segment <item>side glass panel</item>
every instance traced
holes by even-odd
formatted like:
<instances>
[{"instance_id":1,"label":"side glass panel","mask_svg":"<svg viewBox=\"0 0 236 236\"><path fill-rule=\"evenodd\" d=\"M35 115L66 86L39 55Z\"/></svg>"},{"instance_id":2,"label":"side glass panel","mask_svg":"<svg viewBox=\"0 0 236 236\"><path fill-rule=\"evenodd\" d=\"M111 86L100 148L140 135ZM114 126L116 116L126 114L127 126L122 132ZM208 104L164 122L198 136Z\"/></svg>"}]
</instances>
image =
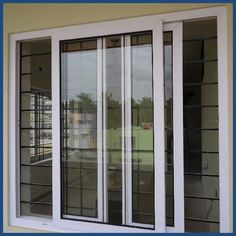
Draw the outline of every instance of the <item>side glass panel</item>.
<instances>
[{"instance_id":1,"label":"side glass panel","mask_svg":"<svg viewBox=\"0 0 236 236\"><path fill-rule=\"evenodd\" d=\"M133 222L154 225L154 155L153 120L153 97L152 64L152 33L143 34L131 35L131 117L132 132L131 130L132 145L132 214Z\"/></svg>"},{"instance_id":2,"label":"side glass panel","mask_svg":"<svg viewBox=\"0 0 236 236\"><path fill-rule=\"evenodd\" d=\"M218 86L217 63L217 26L216 19L207 19L207 20L184 22L183 46L184 54L184 73L183 84L184 92L183 96L184 104L184 153L185 157L184 161L185 165L184 173L185 179L185 229L189 232L219 232L219 158L218 135Z\"/></svg>"},{"instance_id":3,"label":"side glass panel","mask_svg":"<svg viewBox=\"0 0 236 236\"><path fill-rule=\"evenodd\" d=\"M107 222L111 224L115 224L122 225L122 127L122 100L121 89L122 81L121 83L122 73L122 55L121 40L124 38L121 36L111 36L103 39L104 45L104 76L105 74L104 83L104 102L105 108L104 115L105 125L104 123L105 131L105 144L104 151L106 156L107 180L107 195L108 217Z\"/></svg>"},{"instance_id":4,"label":"side glass panel","mask_svg":"<svg viewBox=\"0 0 236 236\"><path fill-rule=\"evenodd\" d=\"M166 226L174 226L174 168L173 151L174 147L173 138L173 51L172 32L170 31L168 32L164 32L163 36L164 52L164 83L165 105L165 176L166 184L165 182L166 192Z\"/></svg>"},{"instance_id":5,"label":"side glass panel","mask_svg":"<svg viewBox=\"0 0 236 236\"><path fill-rule=\"evenodd\" d=\"M29 41L20 43L20 215L25 216L34 216L51 217L52 213L52 143L51 120L51 39L42 39L44 40Z\"/></svg>"},{"instance_id":6,"label":"side glass panel","mask_svg":"<svg viewBox=\"0 0 236 236\"><path fill-rule=\"evenodd\" d=\"M61 110L62 160L62 197L63 201L62 214L66 217L66 215L71 215L97 218L98 214L97 199L97 177L98 173L97 168L97 83L97 40L90 40L82 41L77 40L72 42L63 42L61 45L61 84Z\"/></svg>"}]
</instances>

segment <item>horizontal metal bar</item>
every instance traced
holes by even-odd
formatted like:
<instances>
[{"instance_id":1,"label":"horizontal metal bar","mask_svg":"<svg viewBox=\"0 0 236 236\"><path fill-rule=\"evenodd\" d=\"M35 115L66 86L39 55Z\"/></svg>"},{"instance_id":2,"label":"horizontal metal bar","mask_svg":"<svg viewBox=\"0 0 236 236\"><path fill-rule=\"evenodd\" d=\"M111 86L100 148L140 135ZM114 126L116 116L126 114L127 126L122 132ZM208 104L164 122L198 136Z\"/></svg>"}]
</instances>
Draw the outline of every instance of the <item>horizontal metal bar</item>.
<instances>
[{"instance_id":1,"label":"horizontal metal bar","mask_svg":"<svg viewBox=\"0 0 236 236\"><path fill-rule=\"evenodd\" d=\"M184 105L183 107L184 109L187 108L218 108L218 105Z\"/></svg>"},{"instance_id":2,"label":"horizontal metal bar","mask_svg":"<svg viewBox=\"0 0 236 236\"><path fill-rule=\"evenodd\" d=\"M43 148L50 149L53 147L47 146L26 146L22 145L24 146L20 146L20 148Z\"/></svg>"},{"instance_id":3,"label":"horizontal metal bar","mask_svg":"<svg viewBox=\"0 0 236 236\"><path fill-rule=\"evenodd\" d=\"M193 42L200 41L210 40L217 39L217 37L215 36L211 37L209 37L194 39L183 39L183 43Z\"/></svg>"},{"instance_id":4,"label":"horizontal metal bar","mask_svg":"<svg viewBox=\"0 0 236 236\"><path fill-rule=\"evenodd\" d=\"M219 152L217 151L209 151L195 150L184 150L184 153L198 153L213 154L219 154ZM173 153L173 150L169 149L168 149L164 151L168 153Z\"/></svg>"},{"instance_id":5,"label":"horizontal metal bar","mask_svg":"<svg viewBox=\"0 0 236 236\"><path fill-rule=\"evenodd\" d=\"M39 112L46 111L52 111L51 107L50 109L46 108L48 109L41 109L35 108L37 109L22 109L20 110L21 112L32 111L37 114L42 114Z\"/></svg>"},{"instance_id":6,"label":"horizontal metal bar","mask_svg":"<svg viewBox=\"0 0 236 236\"><path fill-rule=\"evenodd\" d=\"M45 95L43 94L51 95L51 89L50 91L46 91L40 90L42 91L32 90L26 90L24 91L20 91L20 94L29 94L27 93L34 95ZM42 99L47 99L43 97ZM42 97L38 98L39 99ZM48 97L47 98L48 100Z\"/></svg>"},{"instance_id":7,"label":"horizontal metal bar","mask_svg":"<svg viewBox=\"0 0 236 236\"><path fill-rule=\"evenodd\" d=\"M185 220L194 221L202 222L209 223L219 224L220 222L219 221L215 221L206 219L201 219L195 218L185 217Z\"/></svg>"},{"instance_id":8,"label":"horizontal metal bar","mask_svg":"<svg viewBox=\"0 0 236 236\"><path fill-rule=\"evenodd\" d=\"M209 174L211 175L207 174L195 173L184 173L185 176L197 176L210 177L219 177L219 175L213 175Z\"/></svg>"},{"instance_id":9,"label":"horizontal metal bar","mask_svg":"<svg viewBox=\"0 0 236 236\"><path fill-rule=\"evenodd\" d=\"M73 189L86 190L97 191L97 188L85 187L84 186L82 187L78 185L79 186L73 185L66 185L66 184L62 187L65 189Z\"/></svg>"},{"instance_id":10,"label":"horizontal metal bar","mask_svg":"<svg viewBox=\"0 0 236 236\"><path fill-rule=\"evenodd\" d=\"M35 75L50 75L50 73L49 72L45 73L34 73L30 72L26 72L24 73L20 73L20 76Z\"/></svg>"},{"instance_id":11,"label":"horizontal metal bar","mask_svg":"<svg viewBox=\"0 0 236 236\"><path fill-rule=\"evenodd\" d=\"M194 218L185 217L185 220L194 221L196 221L208 223L213 223L218 224L221 222L217 221L214 221L206 219L202 219ZM175 218L172 216L166 216L166 217L172 219L170 218Z\"/></svg>"},{"instance_id":12,"label":"horizontal metal bar","mask_svg":"<svg viewBox=\"0 0 236 236\"><path fill-rule=\"evenodd\" d=\"M40 183L28 183L22 182L19 184L23 185L36 186L50 187L52 187L52 184Z\"/></svg>"},{"instance_id":13,"label":"horizontal metal bar","mask_svg":"<svg viewBox=\"0 0 236 236\"><path fill-rule=\"evenodd\" d=\"M213 197L198 196L193 196L185 195L184 197L186 198L197 199L210 200L219 201L219 198Z\"/></svg>"},{"instance_id":14,"label":"horizontal metal bar","mask_svg":"<svg viewBox=\"0 0 236 236\"><path fill-rule=\"evenodd\" d=\"M202 86L207 85L205 86L210 85L218 85L218 82L207 82L199 83L195 82L197 83L183 83L184 86L200 86L204 85Z\"/></svg>"},{"instance_id":15,"label":"horizontal metal bar","mask_svg":"<svg viewBox=\"0 0 236 236\"><path fill-rule=\"evenodd\" d=\"M26 164L22 164L19 166L24 167L30 167L39 168L37 167L41 168L39 167L46 168L44 167L48 168L52 168L52 166L48 165L40 165Z\"/></svg>"},{"instance_id":16,"label":"horizontal metal bar","mask_svg":"<svg viewBox=\"0 0 236 236\"><path fill-rule=\"evenodd\" d=\"M29 204L40 205L45 205L52 206L52 203L36 202L32 201L25 201L21 200L21 203Z\"/></svg>"},{"instance_id":17,"label":"horizontal metal bar","mask_svg":"<svg viewBox=\"0 0 236 236\"><path fill-rule=\"evenodd\" d=\"M215 59L211 59L213 60L198 60L184 61L183 64L194 64L197 63L195 64L200 63L205 63L212 62L216 62L219 60Z\"/></svg>"},{"instance_id":18,"label":"horizontal metal bar","mask_svg":"<svg viewBox=\"0 0 236 236\"><path fill-rule=\"evenodd\" d=\"M21 55L21 58L29 57L38 56L51 55L51 52L46 52L48 53L37 53L33 54Z\"/></svg>"},{"instance_id":19,"label":"horizontal metal bar","mask_svg":"<svg viewBox=\"0 0 236 236\"><path fill-rule=\"evenodd\" d=\"M220 129L216 128L184 128L184 130L190 130L205 131L217 131ZM165 130L172 131L173 129L174 128L165 127Z\"/></svg>"},{"instance_id":20,"label":"horizontal metal bar","mask_svg":"<svg viewBox=\"0 0 236 236\"><path fill-rule=\"evenodd\" d=\"M24 128L22 127L19 129L24 130L52 130L52 128L34 128L30 127Z\"/></svg>"}]
</instances>

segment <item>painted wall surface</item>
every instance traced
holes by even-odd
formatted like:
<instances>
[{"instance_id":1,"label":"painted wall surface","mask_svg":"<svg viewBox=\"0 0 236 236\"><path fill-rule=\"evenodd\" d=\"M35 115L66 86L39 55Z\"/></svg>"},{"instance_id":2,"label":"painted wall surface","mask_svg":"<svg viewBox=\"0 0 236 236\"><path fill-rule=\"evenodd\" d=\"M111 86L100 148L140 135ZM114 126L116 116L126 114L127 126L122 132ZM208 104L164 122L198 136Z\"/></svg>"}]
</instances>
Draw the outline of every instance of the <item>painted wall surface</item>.
<instances>
[{"instance_id":1,"label":"painted wall surface","mask_svg":"<svg viewBox=\"0 0 236 236\"><path fill-rule=\"evenodd\" d=\"M229 100L229 127L230 141L229 145L230 155L230 162L232 165L232 4L165 4L161 3L151 4L81 4L74 4L26 4L28 3L20 4L4 4L4 77L4 112L3 110L4 118L4 179L4 231L11 232L35 232L37 231L22 228L10 227L8 224L8 209L9 199L8 192L9 186L8 159L9 161L8 150L9 146L8 139L9 135L8 131L9 91L8 93L9 85L9 35L13 33L43 29L57 27L81 24L95 22L126 18L146 15L157 14L209 7L220 5L226 5L228 13L227 21L228 25L228 62ZM232 187L232 177L230 180L231 185Z\"/></svg>"}]
</instances>

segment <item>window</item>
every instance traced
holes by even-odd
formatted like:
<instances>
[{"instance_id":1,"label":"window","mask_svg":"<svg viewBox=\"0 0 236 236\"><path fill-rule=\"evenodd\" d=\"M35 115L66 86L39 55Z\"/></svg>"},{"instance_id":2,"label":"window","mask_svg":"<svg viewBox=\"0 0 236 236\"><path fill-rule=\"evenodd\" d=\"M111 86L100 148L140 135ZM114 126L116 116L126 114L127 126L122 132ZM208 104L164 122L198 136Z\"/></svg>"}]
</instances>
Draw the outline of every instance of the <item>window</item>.
<instances>
[{"instance_id":1,"label":"window","mask_svg":"<svg viewBox=\"0 0 236 236\"><path fill-rule=\"evenodd\" d=\"M228 169L228 147L224 145L228 138L227 117L227 99L226 42L224 30L225 16L224 8L219 7L177 14L168 14L61 28L33 33L22 33L13 35L11 39L11 59L13 63L11 72L11 108L11 123L10 128L13 148L10 152L11 168L11 203L10 214L11 224L22 226L28 225L35 228L70 232L128 232L229 232L229 207L228 202L229 192L226 173ZM19 100L12 99L16 95Z\"/></svg>"}]
</instances>

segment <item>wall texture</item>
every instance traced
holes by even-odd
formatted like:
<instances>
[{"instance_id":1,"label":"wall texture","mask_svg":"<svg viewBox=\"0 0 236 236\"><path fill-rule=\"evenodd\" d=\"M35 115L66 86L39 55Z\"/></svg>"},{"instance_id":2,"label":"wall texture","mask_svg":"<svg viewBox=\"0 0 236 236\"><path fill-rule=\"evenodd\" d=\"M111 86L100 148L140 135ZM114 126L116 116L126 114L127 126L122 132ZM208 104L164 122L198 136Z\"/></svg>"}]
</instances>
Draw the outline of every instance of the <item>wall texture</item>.
<instances>
[{"instance_id":1,"label":"wall texture","mask_svg":"<svg viewBox=\"0 0 236 236\"><path fill-rule=\"evenodd\" d=\"M9 67L9 34L14 33L42 29L87 23L125 18L147 15L156 14L209 7L220 5L226 5L228 13L228 51L229 95L229 126L230 141L229 145L230 151L230 162L232 165L232 4L166 4L162 3L150 4L114 4L116 3L104 4L101 3L97 4L80 4L82 3L72 4L65 3L63 4L38 4L34 3L28 4L27 3L21 4L9 3L4 5L4 61L4 112L4 164L4 231L11 232L35 232L37 231L22 228L10 227L8 224L8 208L9 200L8 192L9 186L8 159L9 161L8 152L9 145L8 140L8 117L9 105L8 107L9 97L8 87L9 81L8 73ZM230 183L232 187L232 177Z\"/></svg>"}]
</instances>

